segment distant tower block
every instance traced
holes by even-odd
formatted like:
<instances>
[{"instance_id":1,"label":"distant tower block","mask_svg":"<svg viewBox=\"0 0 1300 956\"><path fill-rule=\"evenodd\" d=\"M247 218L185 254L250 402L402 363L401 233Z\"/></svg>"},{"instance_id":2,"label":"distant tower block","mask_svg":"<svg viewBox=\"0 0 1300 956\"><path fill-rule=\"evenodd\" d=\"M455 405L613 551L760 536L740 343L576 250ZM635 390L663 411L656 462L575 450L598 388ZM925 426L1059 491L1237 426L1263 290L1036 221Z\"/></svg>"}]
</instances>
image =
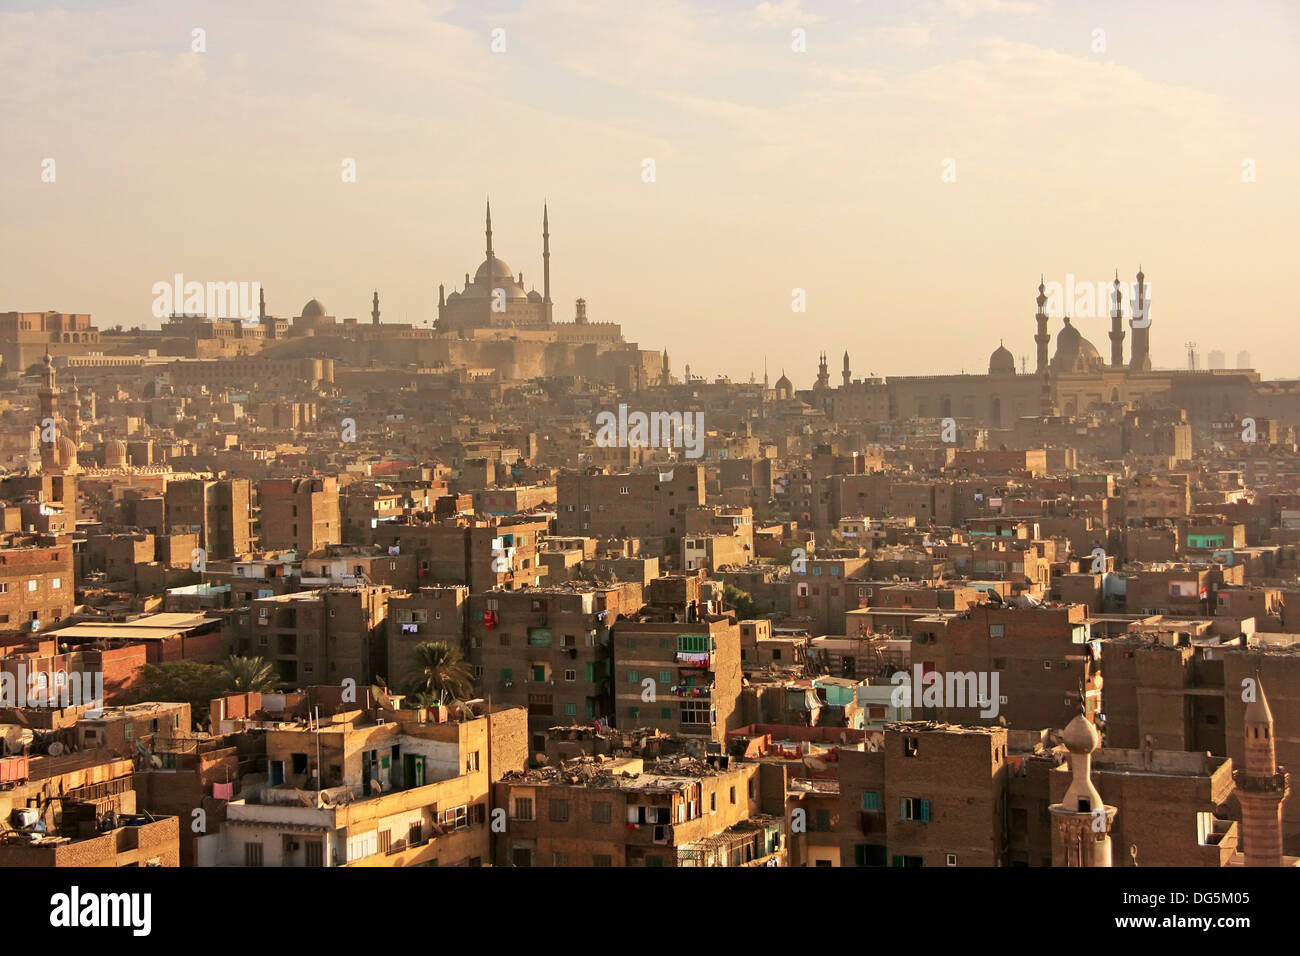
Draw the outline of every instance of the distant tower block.
<instances>
[{"instance_id":1,"label":"distant tower block","mask_svg":"<svg viewBox=\"0 0 1300 956\"><path fill-rule=\"evenodd\" d=\"M1225 353L1221 350L1211 350L1207 356L1207 367L1212 370L1222 370L1226 368L1226 358Z\"/></svg>"},{"instance_id":2,"label":"distant tower block","mask_svg":"<svg viewBox=\"0 0 1300 956\"><path fill-rule=\"evenodd\" d=\"M1100 738L1093 724L1081 712L1065 729L1062 740L1070 753L1072 780L1060 803L1049 807L1054 828L1053 839L1053 867L1112 867L1111 831L1117 809L1113 806L1105 805L1091 780L1091 755L1100 745Z\"/></svg>"},{"instance_id":3,"label":"distant tower block","mask_svg":"<svg viewBox=\"0 0 1300 956\"><path fill-rule=\"evenodd\" d=\"M1252 368L1250 351L1242 350L1237 353L1236 364L1238 370Z\"/></svg>"},{"instance_id":4,"label":"distant tower block","mask_svg":"<svg viewBox=\"0 0 1300 956\"><path fill-rule=\"evenodd\" d=\"M1281 808L1290 792L1290 774L1276 763L1273 718L1261 685L1256 675L1256 700L1247 704L1244 717L1246 738L1244 768L1234 771L1236 794L1241 807L1243 848L1246 866L1280 867L1284 865Z\"/></svg>"}]
</instances>

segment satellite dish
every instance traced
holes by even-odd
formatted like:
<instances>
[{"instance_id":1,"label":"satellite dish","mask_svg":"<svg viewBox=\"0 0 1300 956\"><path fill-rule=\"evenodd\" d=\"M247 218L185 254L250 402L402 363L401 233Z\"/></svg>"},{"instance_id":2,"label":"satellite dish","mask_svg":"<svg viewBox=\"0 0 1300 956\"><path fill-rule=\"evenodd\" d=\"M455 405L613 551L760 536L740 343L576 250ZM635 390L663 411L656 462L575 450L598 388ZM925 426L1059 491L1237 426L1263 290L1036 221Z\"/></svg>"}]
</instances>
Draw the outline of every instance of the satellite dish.
<instances>
[{"instance_id":1,"label":"satellite dish","mask_svg":"<svg viewBox=\"0 0 1300 956\"><path fill-rule=\"evenodd\" d=\"M52 757L60 756L64 751L64 745L58 741L54 741L48 746L47 751L48 755Z\"/></svg>"}]
</instances>

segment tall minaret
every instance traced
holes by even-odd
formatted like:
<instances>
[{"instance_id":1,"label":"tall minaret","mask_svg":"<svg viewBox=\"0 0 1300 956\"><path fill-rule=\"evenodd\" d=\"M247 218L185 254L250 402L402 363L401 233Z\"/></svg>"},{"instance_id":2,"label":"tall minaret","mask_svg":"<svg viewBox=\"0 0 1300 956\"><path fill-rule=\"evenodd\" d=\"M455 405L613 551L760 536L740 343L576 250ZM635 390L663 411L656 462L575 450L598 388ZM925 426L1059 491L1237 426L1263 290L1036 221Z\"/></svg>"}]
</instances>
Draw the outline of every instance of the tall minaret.
<instances>
[{"instance_id":1,"label":"tall minaret","mask_svg":"<svg viewBox=\"0 0 1300 956\"><path fill-rule=\"evenodd\" d=\"M1037 345L1037 374L1045 374L1049 366L1048 350L1050 339L1050 335L1047 330L1048 318L1045 308L1048 299L1045 293L1045 284L1040 274L1040 283L1036 300L1038 308L1035 317L1037 324L1037 332L1034 338Z\"/></svg>"},{"instance_id":2,"label":"tall minaret","mask_svg":"<svg viewBox=\"0 0 1300 956\"><path fill-rule=\"evenodd\" d=\"M1070 753L1072 781L1059 803L1049 807L1055 830L1053 837L1053 867L1112 867L1110 834L1117 808L1104 804L1090 777L1092 754L1100 745L1100 737L1092 723L1081 711L1063 731L1063 741Z\"/></svg>"},{"instance_id":3,"label":"tall minaret","mask_svg":"<svg viewBox=\"0 0 1300 956\"><path fill-rule=\"evenodd\" d=\"M1248 704L1245 711L1246 742L1244 768L1234 772L1236 792L1241 809L1241 829L1246 866L1280 867L1284 865L1283 854L1281 808L1290 791L1290 774L1276 763L1273 719L1257 672L1255 682L1256 699Z\"/></svg>"},{"instance_id":4,"label":"tall minaret","mask_svg":"<svg viewBox=\"0 0 1300 956\"><path fill-rule=\"evenodd\" d=\"M842 381L843 386L847 388L851 383L850 361L849 354L846 350L843 356Z\"/></svg>"},{"instance_id":5,"label":"tall minaret","mask_svg":"<svg viewBox=\"0 0 1300 956\"><path fill-rule=\"evenodd\" d=\"M1125 336L1122 325L1122 296L1121 285L1116 268L1112 297L1113 301L1111 315L1111 329L1109 336L1111 343L1111 365L1120 368L1123 364L1123 343Z\"/></svg>"},{"instance_id":6,"label":"tall minaret","mask_svg":"<svg viewBox=\"0 0 1300 956\"><path fill-rule=\"evenodd\" d=\"M544 202L543 231L543 250L544 274L543 307L545 322L550 325L552 321L552 304L550 286L550 263L548 207Z\"/></svg>"},{"instance_id":7,"label":"tall minaret","mask_svg":"<svg viewBox=\"0 0 1300 956\"><path fill-rule=\"evenodd\" d=\"M484 298L484 306L487 311L487 327L493 326L493 304L495 297L494 288L496 283L494 256L492 245L492 231L490 211L490 198L486 205L486 261L487 273L485 279L487 285L486 294Z\"/></svg>"},{"instance_id":8,"label":"tall minaret","mask_svg":"<svg viewBox=\"0 0 1300 956\"><path fill-rule=\"evenodd\" d=\"M80 391L74 374L72 378L69 394L70 402L70 418L68 419L69 435L75 446L80 447L82 427L81 422L81 414Z\"/></svg>"},{"instance_id":9,"label":"tall minaret","mask_svg":"<svg viewBox=\"0 0 1300 956\"><path fill-rule=\"evenodd\" d=\"M1133 328L1133 336L1129 369L1140 371L1149 371L1152 367L1149 351L1150 335L1150 302L1145 290L1144 275L1140 266L1137 274L1136 307L1135 312L1139 312L1144 325L1140 326L1136 325L1137 315L1130 319L1130 324Z\"/></svg>"},{"instance_id":10,"label":"tall minaret","mask_svg":"<svg viewBox=\"0 0 1300 956\"><path fill-rule=\"evenodd\" d=\"M266 306L264 289L259 286L259 323L265 324L266 319Z\"/></svg>"},{"instance_id":11,"label":"tall minaret","mask_svg":"<svg viewBox=\"0 0 1300 956\"><path fill-rule=\"evenodd\" d=\"M58 391L56 385L56 373L52 363L52 358L47 349L44 356L41 374L42 383L38 392L40 415L39 427L41 432L39 444L42 474L54 474L58 469Z\"/></svg>"},{"instance_id":12,"label":"tall minaret","mask_svg":"<svg viewBox=\"0 0 1300 956\"><path fill-rule=\"evenodd\" d=\"M377 290L375 290L373 295L372 304L372 325L377 327L380 323L379 299Z\"/></svg>"}]
</instances>

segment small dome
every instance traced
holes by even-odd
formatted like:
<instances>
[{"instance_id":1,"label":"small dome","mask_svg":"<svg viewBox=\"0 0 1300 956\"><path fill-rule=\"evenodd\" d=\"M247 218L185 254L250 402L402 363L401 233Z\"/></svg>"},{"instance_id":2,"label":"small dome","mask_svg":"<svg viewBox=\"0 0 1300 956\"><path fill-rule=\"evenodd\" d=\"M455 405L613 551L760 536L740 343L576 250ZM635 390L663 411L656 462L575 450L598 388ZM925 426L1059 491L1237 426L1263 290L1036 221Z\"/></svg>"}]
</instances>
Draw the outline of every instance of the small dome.
<instances>
[{"instance_id":1,"label":"small dome","mask_svg":"<svg viewBox=\"0 0 1300 956\"><path fill-rule=\"evenodd\" d=\"M1015 362L1013 354L1001 344L990 356L989 365L989 374L1015 374Z\"/></svg>"},{"instance_id":2,"label":"small dome","mask_svg":"<svg viewBox=\"0 0 1300 956\"><path fill-rule=\"evenodd\" d=\"M778 391L782 391L793 392L793 386L790 380L783 374L777 381L774 388Z\"/></svg>"},{"instance_id":3,"label":"small dome","mask_svg":"<svg viewBox=\"0 0 1300 956\"><path fill-rule=\"evenodd\" d=\"M301 315L304 318L321 318L326 316L326 310L322 303L317 299L313 298L304 305Z\"/></svg>"},{"instance_id":4,"label":"small dome","mask_svg":"<svg viewBox=\"0 0 1300 956\"><path fill-rule=\"evenodd\" d=\"M117 439L113 439L108 442L105 447L105 457L106 465L110 467L126 465L127 451L125 443Z\"/></svg>"},{"instance_id":5,"label":"small dome","mask_svg":"<svg viewBox=\"0 0 1300 956\"><path fill-rule=\"evenodd\" d=\"M542 295L535 290L531 290L528 294L527 298L530 303L542 303L543 299Z\"/></svg>"},{"instance_id":6,"label":"small dome","mask_svg":"<svg viewBox=\"0 0 1300 956\"><path fill-rule=\"evenodd\" d=\"M64 466L69 466L76 463L77 457L77 446L68 435L65 434L60 436L57 445L58 450L57 455L60 464Z\"/></svg>"},{"instance_id":7,"label":"small dome","mask_svg":"<svg viewBox=\"0 0 1300 956\"><path fill-rule=\"evenodd\" d=\"M1092 722L1087 719L1083 714L1079 714L1068 724L1063 733L1063 741L1068 750L1072 753L1081 755L1093 753L1100 744L1100 736Z\"/></svg>"}]
</instances>

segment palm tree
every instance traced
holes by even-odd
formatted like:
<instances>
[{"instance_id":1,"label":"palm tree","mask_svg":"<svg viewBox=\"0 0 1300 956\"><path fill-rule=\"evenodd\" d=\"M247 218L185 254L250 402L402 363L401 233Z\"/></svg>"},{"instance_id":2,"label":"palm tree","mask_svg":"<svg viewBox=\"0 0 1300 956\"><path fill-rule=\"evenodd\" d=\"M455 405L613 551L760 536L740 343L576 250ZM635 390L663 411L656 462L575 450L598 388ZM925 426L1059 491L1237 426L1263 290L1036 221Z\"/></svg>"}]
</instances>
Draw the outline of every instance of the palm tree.
<instances>
[{"instance_id":1,"label":"palm tree","mask_svg":"<svg viewBox=\"0 0 1300 956\"><path fill-rule=\"evenodd\" d=\"M419 643L413 650L413 658L422 675L414 680L413 689L422 691L442 705L449 698L453 700L465 700L471 696L473 685L472 674L459 649L443 641Z\"/></svg>"},{"instance_id":2,"label":"palm tree","mask_svg":"<svg viewBox=\"0 0 1300 956\"><path fill-rule=\"evenodd\" d=\"M233 655L225 663L223 669L231 690L238 692L268 692L274 690L276 681L274 677L272 665L260 657L251 658Z\"/></svg>"}]
</instances>

